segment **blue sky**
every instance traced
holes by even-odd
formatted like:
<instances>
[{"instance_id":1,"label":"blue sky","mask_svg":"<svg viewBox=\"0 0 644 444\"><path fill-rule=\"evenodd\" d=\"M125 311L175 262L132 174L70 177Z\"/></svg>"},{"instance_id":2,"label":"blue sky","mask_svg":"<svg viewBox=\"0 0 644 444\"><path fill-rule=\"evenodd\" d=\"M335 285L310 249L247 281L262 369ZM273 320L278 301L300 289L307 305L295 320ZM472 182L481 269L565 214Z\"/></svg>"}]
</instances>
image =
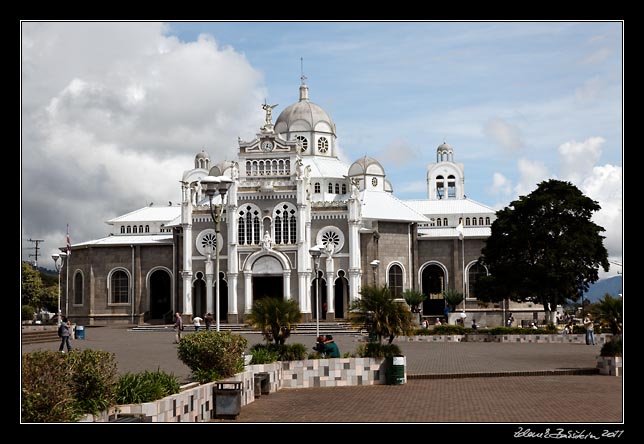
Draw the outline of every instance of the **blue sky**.
<instances>
[{"instance_id":1,"label":"blue sky","mask_svg":"<svg viewBox=\"0 0 644 444\"><path fill-rule=\"evenodd\" d=\"M91 206L91 196L104 196L103 204L76 233L76 242L103 236L108 231L102 221L144 205L147 201L179 199L176 183L182 171L191 167L191 157L203 146L214 157L233 157L237 136L250 139L262 124L261 102L279 103L275 115L298 98L301 56L312 101L326 109L335 121L343 159L350 162L366 154L381 161L398 198L424 198L426 164L435 161L435 148L445 140L454 147L456 161L465 163L466 196L498 209L519 195L529 193L539 181L552 177L570 180L604 207L596 221L608 229L606 242L611 257L621 262L622 248L623 24L619 22L189 22L149 23L64 23L24 24L23 31L23 155L32 150L52 159L47 172L65 173L71 160L78 166L91 145L87 176L63 180L56 196L68 191ZM69 213L87 218L62 197L57 197L68 211L48 218L48 223L27 223L22 236L57 235ZM27 213L41 214L43 202L32 199L23 204ZM74 128L63 135L77 141L62 149L58 127ZM79 192L79 184L91 181L92 193ZM132 170L147 183L128 183ZM23 168L23 176L39 174L37 166ZM119 168L111 163L118 153Z\"/></svg>"}]
</instances>

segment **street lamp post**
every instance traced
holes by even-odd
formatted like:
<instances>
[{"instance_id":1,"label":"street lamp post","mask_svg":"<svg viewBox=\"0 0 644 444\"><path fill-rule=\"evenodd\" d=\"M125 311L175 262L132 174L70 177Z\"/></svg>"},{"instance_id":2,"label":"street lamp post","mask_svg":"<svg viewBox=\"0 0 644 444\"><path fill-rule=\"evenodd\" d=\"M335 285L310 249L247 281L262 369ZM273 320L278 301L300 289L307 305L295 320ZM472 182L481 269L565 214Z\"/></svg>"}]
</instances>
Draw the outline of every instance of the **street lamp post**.
<instances>
[{"instance_id":1,"label":"street lamp post","mask_svg":"<svg viewBox=\"0 0 644 444\"><path fill-rule=\"evenodd\" d=\"M380 263L380 261L376 259L376 260L371 261L370 265L371 265L373 271L374 283L374 288L376 285L376 271Z\"/></svg>"},{"instance_id":2,"label":"street lamp post","mask_svg":"<svg viewBox=\"0 0 644 444\"><path fill-rule=\"evenodd\" d=\"M317 245L310 248L309 252L312 257L314 262L314 266L316 285L316 337L320 337L319 324L320 311L319 298L320 289L319 274L319 268L320 258L322 251L323 246Z\"/></svg>"},{"instance_id":3,"label":"street lamp post","mask_svg":"<svg viewBox=\"0 0 644 444\"><path fill-rule=\"evenodd\" d=\"M220 256L219 234L221 230L220 224L223 207L224 198L233 181L229 178L225 176L207 176L201 179L201 185L205 188L205 192L209 199L210 209L211 215L215 224L215 261L216 265L215 268L216 290L215 297L216 327L216 331L220 331L220 291L219 278ZM217 205L213 206L213 198L217 192L221 197L221 203Z\"/></svg>"},{"instance_id":4,"label":"street lamp post","mask_svg":"<svg viewBox=\"0 0 644 444\"><path fill-rule=\"evenodd\" d=\"M55 268L58 274L58 291L57 312L57 319L58 317L57 323L60 324L61 322L61 272L65 261L67 257L66 253L63 252L59 254L53 254L52 258L55 264Z\"/></svg>"}]
</instances>

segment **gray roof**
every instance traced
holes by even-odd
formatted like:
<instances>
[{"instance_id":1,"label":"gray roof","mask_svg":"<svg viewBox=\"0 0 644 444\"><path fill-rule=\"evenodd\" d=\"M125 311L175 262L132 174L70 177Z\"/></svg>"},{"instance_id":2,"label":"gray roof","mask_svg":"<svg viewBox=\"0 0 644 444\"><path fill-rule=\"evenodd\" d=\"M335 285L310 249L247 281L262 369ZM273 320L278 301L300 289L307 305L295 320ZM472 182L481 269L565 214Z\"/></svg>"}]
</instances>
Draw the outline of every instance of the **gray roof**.
<instances>
[{"instance_id":1,"label":"gray roof","mask_svg":"<svg viewBox=\"0 0 644 444\"><path fill-rule=\"evenodd\" d=\"M478 202L466 198L464 199L449 199L431 200L427 199L407 200L403 202L418 212L425 215L447 215L452 214L456 215L481 214L486 214L493 215L496 211L494 209Z\"/></svg>"}]
</instances>

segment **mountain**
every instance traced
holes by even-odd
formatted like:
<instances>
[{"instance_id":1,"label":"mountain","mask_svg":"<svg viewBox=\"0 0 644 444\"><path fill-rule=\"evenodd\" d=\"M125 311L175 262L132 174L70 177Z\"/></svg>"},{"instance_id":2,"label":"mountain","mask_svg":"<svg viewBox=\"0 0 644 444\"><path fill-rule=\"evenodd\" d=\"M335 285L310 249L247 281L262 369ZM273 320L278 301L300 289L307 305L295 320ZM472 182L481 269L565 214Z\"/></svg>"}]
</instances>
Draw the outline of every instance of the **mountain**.
<instances>
[{"instance_id":1,"label":"mountain","mask_svg":"<svg viewBox=\"0 0 644 444\"><path fill-rule=\"evenodd\" d=\"M621 293L623 293L623 286L622 275L600 280L590 286L588 290L584 295L584 298L592 302L597 302L607 293L616 298Z\"/></svg>"}]
</instances>

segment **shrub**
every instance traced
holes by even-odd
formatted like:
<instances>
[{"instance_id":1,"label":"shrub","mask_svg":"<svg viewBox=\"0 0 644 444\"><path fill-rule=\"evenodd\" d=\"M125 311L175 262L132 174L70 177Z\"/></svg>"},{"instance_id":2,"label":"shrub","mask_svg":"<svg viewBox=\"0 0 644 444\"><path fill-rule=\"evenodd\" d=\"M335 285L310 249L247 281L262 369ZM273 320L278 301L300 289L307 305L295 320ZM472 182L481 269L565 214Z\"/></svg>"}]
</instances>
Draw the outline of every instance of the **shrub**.
<instances>
[{"instance_id":1,"label":"shrub","mask_svg":"<svg viewBox=\"0 0 644 444\"><path fill-rule=\"evenodd\" d=\"M115 391L118 376L117 365L114 353L98 350L86 349L67 354L67 360L72 372L72 383L79 410L84 413L96 414L116 404Z\"/></svg>"},{"instance_id":2,"label":"shrub","mask_svg":"<svg viewBox=\"0 0 644 444\"><path fill-rule=\"evenodd\" d=\"M119 378L116 388L116 402L119 404L126 404L141 403L153 401L160 399L180 391L180 385L176 376L158 370L153 372L149 371L145 371L137 374L127 373Z\"/></svg>"},{"instance_id":3,"label":"shrub","mask_svg":"<svg viewBox=\"0 0 644 444\"><path fill-rule=\"evenodd\" d=\"M35 309L31 306L27 305L22 305L21 320L24 321L32 321L34 318Z\"/></svg>"},{"instance_id":4,"label":"shrub","mask_svg":"<svg viewBox=\"0 0 644 444\"><path fill-rule=\"evenodd\" d=\"M384 344L373 342L369 342L371 343L361 344L358 346L356 354L360 357L377 358L383 358L390 357L403 354L397 344Z\"/></svg>"},{"instance_id":5,"label":"shrub","mask_svg":"<svg viewBox=\"0 0 644 444\"><path fill-rule=\"evenodd\" d=\"M431 334L436 335L461 335L465 333L465 329L463 326L447 324L442 325L433 327Z\"/></svg>"},{"instance_id":6,"label":"shrub","mask_svg":"<svg viewBox=\"0 0 644 444\"><path fill-rule=\"evenodd\" d=\"M82 414L76 410L73 387L70 383L71 373L66 361L66 355L51 351L38 351L22 354L22 389L21 416L22 422L68 422L77 420Z\"/></svg>"},{"instance_id":7,"label":"shrub","mask_svg":"<svg viewBox=\"0 0 644 444\"><path fill-rule=\"evenodd\" d=\"M75 421L83 415L89 413L95 414L115 405L115 392L117 369L114 354L104 351L87 349L82 351L75 350L67 354L62 354L52 351L41 351L25 354L22 358L22 387L23 401L22 410L23 422L66 422Z\"/></svg>"},{"instance_id":8,"label":"shrub","mask_svg":"<svg viewBox=\"0 0 644 444\"><path fill-rule=\"evenodd\" d=\"M192 370L194 378L201 383L210 382L215 380L232 376L236 373L243 371L244 364L243 353L247 345L247 340L239 334L234 334L229 331L221 332L204 330L183 337L178 345L178 358Z\"/></svg>"},{"instance_id":9,"label":"shrub","mask_svg":"<svg viewBox=\"0 0 644 444\"><path fill-rule=\"evenodd\" d=\"M253 356L251 363L252 364L268 363L278 361L285 361L302 360L307 358L308 354L306 346L300 343L292 344L284 344L266 343L264 344L256 344L251 347L250 352Z\"/></svg>"},{"instance_id":10,"label":"shrub","mask_svg":"<svg viewBox=\"0 0 644 444\"><path fill-rule=\"evenodd\" d=\"M621 357L622 355L622 342L621 338L619 339L607 342L601 347L600 355L606 357L616 357L614 356Z\"/></svg>"},{"instance_id":11,"label":"shrub","mask_svg":"<svg viewBox=\"0 0 644 444\"><path fill-rule=\"evenodd\" d=\"M413 330L412 335L421 336L430 335L432 334L432 330L428 328L417 328Z\"/></svg>"},{"instance_id":12,"label":"shrub","mask_svg":"<svg viewBox=\"0 0 644 444\"><path fill-rule=\"evenodd\" d=\"M301 320L301 312L297 303L295 300L272 297L268 297L254 301L248 320L253 328L261 330L264 336L267 341L273 341L277 344L283 344L295 328L297 323Z\"/></svg>"}]
</instances>

